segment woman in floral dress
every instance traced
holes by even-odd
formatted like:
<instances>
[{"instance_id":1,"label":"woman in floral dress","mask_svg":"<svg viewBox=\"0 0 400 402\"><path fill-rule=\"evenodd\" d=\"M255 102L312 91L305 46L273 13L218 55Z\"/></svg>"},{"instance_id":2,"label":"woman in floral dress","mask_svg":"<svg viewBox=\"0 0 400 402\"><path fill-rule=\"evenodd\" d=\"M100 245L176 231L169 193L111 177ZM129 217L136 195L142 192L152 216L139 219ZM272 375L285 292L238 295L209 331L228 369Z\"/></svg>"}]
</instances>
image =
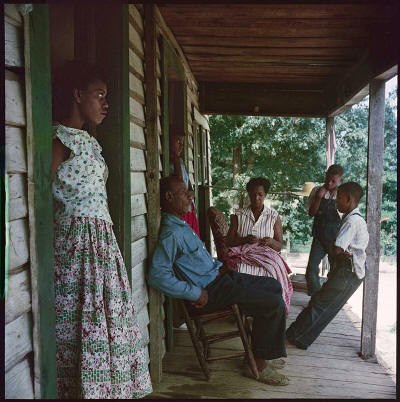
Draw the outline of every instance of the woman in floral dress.
<instances>
[{"instance_id":1,"label":"woman in floral dress","mask_svg":"<svg viewBox=\"0 0 400 402\"><path fill-rule=\"evenodd\" d=\"M98 142L83 129L84 124L99 125L107 115L108 105L106 99L107 91L106 80L100 69L78 62L69 62L57 73L53 88L53 116L57 122L53 127L53 139L52 188L54 200L55 298L56 316L57 387L60 398L130 399L142 397L152 392L145 350L135 319L135 313L125 266L113 232L111 220L107 204L106 183L108 172Z\"/></svg>"}]
</instances>

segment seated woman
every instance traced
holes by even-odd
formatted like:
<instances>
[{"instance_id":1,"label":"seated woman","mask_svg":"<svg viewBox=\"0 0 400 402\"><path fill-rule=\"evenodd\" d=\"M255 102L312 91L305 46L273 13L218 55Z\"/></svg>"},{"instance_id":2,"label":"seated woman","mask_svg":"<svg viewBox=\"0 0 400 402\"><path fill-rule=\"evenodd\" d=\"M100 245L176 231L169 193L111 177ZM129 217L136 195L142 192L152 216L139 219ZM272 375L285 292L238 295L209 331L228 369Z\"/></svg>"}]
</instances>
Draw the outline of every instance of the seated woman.
<instances>
[{"instance_id":1,"label":"seated woman","mask_svg":"<svg viewBox=\"0 0 400 402\"><path fill-rule=\"evenodd\" d=\"M239 272L259 276L269 276L274 278L279 281L282 286L283 292L283 298L285 302L287 315L289 311L290 299L293 292L292 284L288 275L292 272L279 253L283 245L282 228L281 221L277 212L264 206L264 201L270 187L270 183L267 179L259 177L251 179L247 184L246 189L250 199L250 207L239 210L233 215L231 215L231 224L227 235L225 239L225 243L229 248L222 261L228 266Z\"/></svg>"}]
</instances>

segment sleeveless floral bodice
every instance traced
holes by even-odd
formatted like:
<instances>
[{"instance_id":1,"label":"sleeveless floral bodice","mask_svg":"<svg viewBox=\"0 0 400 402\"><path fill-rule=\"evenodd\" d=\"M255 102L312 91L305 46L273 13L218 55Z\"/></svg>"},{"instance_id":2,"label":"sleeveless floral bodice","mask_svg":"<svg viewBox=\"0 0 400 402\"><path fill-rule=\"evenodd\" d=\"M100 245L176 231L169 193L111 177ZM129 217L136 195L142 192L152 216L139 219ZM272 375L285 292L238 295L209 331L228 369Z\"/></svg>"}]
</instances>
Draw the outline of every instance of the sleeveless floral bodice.
<instances>
[{"instance_id":1,"label":"sleeveless floral bodice","mask_svg":"<svg viewBox=\"0 0 400 402\"><path fill-rule=\"evenodd\" d=\"M57 137L64 145L72 151L68 160L64 161L58 166L55 177L52 184L52 190L54 199L55 219L57 220L63 217L72 216L79 216L104 219L103 220L112 223L107 204L106 182L108 174L108 170L104 160L101 154L101 148L96 139L83 130L67 127L57 123L53 127L53 138Z\"/></svg>"}]
</instances>

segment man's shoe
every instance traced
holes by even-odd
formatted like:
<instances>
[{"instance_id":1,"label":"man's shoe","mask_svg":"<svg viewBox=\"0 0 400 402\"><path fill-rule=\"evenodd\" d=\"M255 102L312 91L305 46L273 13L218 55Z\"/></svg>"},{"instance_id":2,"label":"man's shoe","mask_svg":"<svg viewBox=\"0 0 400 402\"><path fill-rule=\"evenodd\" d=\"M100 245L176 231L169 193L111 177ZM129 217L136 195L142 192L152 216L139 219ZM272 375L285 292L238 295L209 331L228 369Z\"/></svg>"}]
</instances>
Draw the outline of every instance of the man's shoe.
<instances>
[{"instance_id":1,"label":"man's shoe","mask_svg":"<svg viewBox=\"0 0 400 402\"><path fill-rule=\"evenodd\" d=\"M259 374L259 378L257 381L271 385L281 386L285 386L289 384L289 378L284 375L279 373L268 364ZM246 364L244 370L244 376L255 379L249 365Z\"/></svg>"}]
</instances>

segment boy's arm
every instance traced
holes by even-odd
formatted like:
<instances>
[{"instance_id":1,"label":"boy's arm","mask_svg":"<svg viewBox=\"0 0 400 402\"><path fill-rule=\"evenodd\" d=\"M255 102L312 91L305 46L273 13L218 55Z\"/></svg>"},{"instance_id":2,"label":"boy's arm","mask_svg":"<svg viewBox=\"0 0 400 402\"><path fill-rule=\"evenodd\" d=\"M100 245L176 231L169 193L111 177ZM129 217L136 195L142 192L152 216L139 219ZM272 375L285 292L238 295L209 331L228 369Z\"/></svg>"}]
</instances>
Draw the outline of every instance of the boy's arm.
<instances>
[{"instance_id":1,"label":"boy's arm","mask_svg":"<svg viewBox=\"0 0 400 402\"><path fill-rule=\"evenodd\" d=\"M341 227L338 234L333 247L333 254L334 258L343 259L349 258L352 254L346 251L350 245L356 234L356 227L353 223L353 226L350 221L346 221Z\"/></svg>"},{"instance_id":2,"label":"boy's arm","mask_svg":"<svg viewBox=\"0 0 400 402\"><path fill-rule=\"evenodd\" d=\"M315 215L319 208L321 200L327 192L329 190L327 190L324 186L324 185L314 191L310 195L310 205L308 211L310 217L316 216Z\"/></svg>"},{"instance_id":3,"label":"boy's arm","mask_svg":"<svg viewBox=\"0 0 400 402\"><path fill-rule=\"evenodd\" d=\"M154 254L148 275L148 281L149 285L160 290L164 293L175 298L188 299L186 300L197 301L203 292L201 288L185 281L179 280L175 275L173 271L173 267L177 254L177 240L174 235L171 233L164 238L159 240Z\"/></svg>"}]
</instances>

